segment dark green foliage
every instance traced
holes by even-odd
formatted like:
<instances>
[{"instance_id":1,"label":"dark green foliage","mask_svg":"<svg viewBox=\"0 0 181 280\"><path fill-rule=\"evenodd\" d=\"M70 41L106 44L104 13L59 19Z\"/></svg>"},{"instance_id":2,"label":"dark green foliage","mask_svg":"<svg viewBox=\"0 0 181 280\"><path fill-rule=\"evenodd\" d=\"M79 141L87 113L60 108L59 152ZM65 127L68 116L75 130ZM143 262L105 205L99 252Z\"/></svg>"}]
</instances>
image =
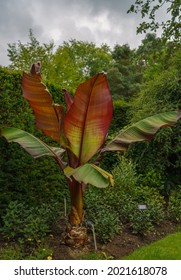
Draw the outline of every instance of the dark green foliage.
<instances>
[{"instance_id":1,"label":"dark green foliage","mask_svg":"<svg viewBox=\"0 0 181 280\"><path fill-rule=\"evenodd\" d=\"M153 187L156 187L165 198L168 198L171 191L174 188L180 183L181 154L180 147L181 143L181 139L179 136L180 130L180 126L178 125L173 128L165 128L164 131L158 133L155 139L148 145L135 145L132 151L137 151L137 156L135 153L133 157L137 163L137 168L138 172L143 175L140 178L142 184L149 185Z\"/></svg>"},{"instance_id":2,"label":"dark green foliage","mask_svg":"<svg viewBox=\"0 0 181 280\"><path fill-rule=\"evenodd\" d=\"M30 207L26 202L20 202L16 201L11 201L8 206L6 210L6 214L2 217L3 221L3 225L1 229L1 233L6 237L10 238L14 240L18 240L20 243L29 242L34 243L38 242L43 239L50 230L52 225L59 216L60 206L56 203L47 204L43 203Z\"/></svg>"},{"instance_id":3,"label":"dark green foliage","mask_svg":"<svg viewBox=\"0 0 181 280\"><path fill-rule=\"evenodd\" d=\"M50 92L51 92L54 103L60 104L64 105L65 108L65 103L63 92L63 90L61 86L62 85L57 85L55 86L54 84L46 82L46 85L49 91Z\"/></svg>"},{"instance_id":4,"label":"dark green foliage","mask_svg":"<svg viewBox=\"0 0 181 280\"><path fill-rule=\"evenodd\" d=\"M10 245L6 243L7 244L6 247L0 249L0 259L3 260L22 260L24 259L23 252L21 250L20 246L16 245Z\"/></svg>"},{"instance_id":5,"label":"dark green foliage","mask_svg":"<svg viewBox=\"0 0 181 280\"><path fill-rule=\"evenodd\" d=\"M172 221L179 223L181 222L181 186L178 186L178 188L172 192L170 196L167 210L168 218Z\"/></svg>"},{"instance_id":6,"label":"dark green foliage","mask_svg":"<svg viewBox=\"0 0 181 280\"><path fill-rule=\"evenodd\" d=\"M31 109L28 107L27 102L23 97L22 99L21 86L21 73L16 71L14 72L4 69L0 67L0 113L1 111L0 118L0 123L1 127L6 126L18 127L22 129L28 128L28 132L33 132L32 130L34 122L34 118L32 114L31 113Z\"/></svg>"},{"instance_id":7,"label":"dark green foliage","mask_svg":"<svg viewBox=\"0 0 181 280\"><path fill-rule=\"evenodd\" d=\"M136 166L129 160L123 157L120 161L119 165L115 168L113 172L115 179L115 191L117 194L114 198L114 206L116 210L119 214L120 219L123 224L129 224L129 225L135 233L141 233L143 234L152 229L153 229L154 225L160 223L164 218L164 208L163 210L164 202L163 197L159 195L158 191L146 186L147 187L139 186L138 184L139 180L139 176L136 172ZM147 210L139 210L138 207L139 204L147 205Z\"/></svg>"},{"instance_id":8,"label":"dark green foliage","mask_svg":"<svg viewBox=\"0 0 181 280\"><path fill-rule=\"evenodd\" d=\"M163 221L165 217L164 210L164 200L155 189L149 187L145 187L141 186L139 187L135 187L130 194L131 199L134 206L134 210L129 213L129 219L130 225L133 230L134 233L138 233L143 234L148 232L151 230L153 230L155 225L158 224ZM142 204L147 206L147 210L142 210L138 209L138 205Z\"/></svg>"},{"instance_id":9,"label":"dark green foliage","mask_svg":"<svg viewBox=\"0 0 181 280\"><path fill-rule=\"evenodd\" d=\"M181 133L180 121L173 127L169 127L159 131L154 139L149 143L137 143L131 146L128 152L128 156L131 157L136 164L137 168L137 172L141 175L140 180L142 184L158 188L162 195L163 195L168 199L171 190L180 183L181 152L180 148L181 144L180 132ZM175 109L180 108L181 94L181 78L180 74L181 60L181 53L177 46L172 50L173 53L169 60L165 61L168 52L170 48L166 51L162 58L164 60L165 68L160 74L155 76L153 80L150 76L138 96L135 97L130 108L130 112L132 115L132 123L133 123L149 115L151 115L157 112L162 112Z\"/></svg>"},{"instance_id":10,"label":"dark green foliage","mask_svg":"<svg viewBox=\"0 0 181 280\"><path fill-rule=\"evenodd\" d=\"M62 203L62 209L63 207L63 199L68 193L66 181L63 174L55 161L51 158L46 157L35 160L28 154L17 144L8 144L6 140L1 137L0 140L0 186L1 190L0 195L0 221L2 225L2 216L6 214L6 209L10 202L16 200L20 202L24 202L30 206L37 206L37 204L46 203L54 204L55 202ZM22 97L21 86L21 73L14 71L15 72L0 68L0 126L8 126L20 128L32 133L48 143L55 145L49 138L43 136L41 132L36 130L34 126L34 118L27 101ZM63 97L60 89L52 85L51 89L56 100Z\"/></svg>"},{"instance_id":11,"label":"dark green foliage","mask_svg":"<svg viewBox=\"0 0 181 280\"><path fill-rule=\"evenodd\" d=\"M128 101L136 92L138 92L142 77L142 73L139 70L139 68L135 62L135 55L134 51L130 49L129 44L128 46L127 44L122 46L118 45L115 46L113 51L112 54L113 61L114 61L112 66L109 70L107 74L110 88L112 94L113 100L124 100Z\"/></svg>"},{"instance_id":12,"label":"dark green foliage","mask_svg":"<svg viewBox=\"0 0 181 280\"><path fill-rule=\"evenodd\" d=\"M109 132L108 136L107 141L108 142L115 136L117 135L119 131L129 123L129 117L128 113L129 109L129 103L123 100L117 100L113 102L113 109L114 107L113 113L113 117L110 125ZM111 172L119 160L119 153L111 152L107 153L105 153L101 162L101 164L100 162L102 168L110 172Z\"/></svg>"},{"instance_id":13,"label":"dark green foliage","mask_svg":"<svg viewBox=\"0 0 181 280\"><path fill-rule=\"evenodd\" d=\"M40 243L35 247L37 248L29 248L29 252L28 250L27 252L22 244L17 244L13 242L11 243L6 243L5 246L0 249L0 260L47 260L50 256L52 259L52 249L48 247L45 243Z\"/></svg>"},{"instance_id":14,"label":"dark green foliage","mask_svg":"<svg viewBox=\"0 0 181 280\"><path fill-rule=\"evenodd\" d=\"M93 221L96 232L96 233L98 240L104 243L111 241L116 234L120 233L122 229L122 225L116 212L112 211L111 206L110 208L107 204L105 208L105 206L98 204L96 208L94 205L93 209L89 209L87 214L87 218L91 221ZM96 201L97 203L100 201Z\"/></svg>"},{"instance_id":15,"label":"dark green foliage","mask_svg":"<svg viewBox=\"0 0 181 280\"><path fill-rule=\"evenodd\" d=\"M135 167L129 160L123 158L113 172L115 179L115 184L114 188L102 189L89 188L85 194L86 217L92 221L95 225L96 232L99 239L106 242L112 239L116 233L124 227L129 228L133 233L146 234L150 231L153 230L155 225L160 223L165 217L164 209L165 203L163 198L156 189L145 186L137 186L138 180ZM145 210L138 210L138 204L145 204L148 208Z\"/></svg>"},{"instance_id":16,"label":"dark green foliage","mask_svg":"<svg viewBox=\"0 0 181 280\"><path fill-rule=\"evenodd\" d=\"M117 211L113 211L113 207L110 204L110 198L105 189L101 191L100 189L96 189L92 187L89 187L85 194L84 200L85 204L85 207L86 219L91 221L94 225L96 233L97 238L101 241L107 243L105 242L111 241L111 240L116 234L117 233L121 231L122 225L116 212ZM106 202L107 199L107 204Z\"/></svg>"},{"instance_id":17,"label":"dark green foliage","mask_svg":"<svg viewBox=\"0 0 181 280\"><path fill-rule=\"evenodd\" d=\"M160 223L165 218L164 209L164 200L155 189L148 187L135 187L129 190L116 185L113 189L101 190L93 189L89 188L89 189L85 195L86 217L92 221L95 225L95 227L98 238L104 242L111 240L123 227L123 226L129 228L133 233L146 234L150 231L153 230L155 225ZM147 210L139 210L138 207L139 204L147 204Z\"/></svg>"},{"instance_id":18,"label":"dark green foliage","mask_svg":"<svg viewBox=\"0 0 181 280\"><path fill-rule=\"evenodd\" d=\"M115 135L124 127L127 125L128 125L129 119L128 111L130 106L128 102L122 100L118 100L113 102L113 108L114 108L113 112L113 116L109 130L109 134L110 136Z\"/></svg>"}]
</instances>

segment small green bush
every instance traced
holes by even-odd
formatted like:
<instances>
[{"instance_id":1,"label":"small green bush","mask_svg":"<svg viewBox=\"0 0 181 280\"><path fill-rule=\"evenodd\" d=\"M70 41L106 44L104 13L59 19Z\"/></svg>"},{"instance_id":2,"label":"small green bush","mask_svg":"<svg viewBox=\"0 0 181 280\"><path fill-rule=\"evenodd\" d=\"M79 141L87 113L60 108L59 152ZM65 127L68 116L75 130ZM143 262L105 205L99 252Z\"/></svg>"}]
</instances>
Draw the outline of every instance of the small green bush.
<instances>
[{"instance_id":1,"label":"small green bush","mask_svg":"<svg viewBox=\"0 0 181 280\"><path fill-rule=\"evenodd\" d=\"M179 186L177 190L171 193L169 200L168 208L167 209L167 213L168 217L171 221L180 223L181 221L181 186Z\"/></svg>"},{"instance_id":2,"label":"small green bush","mask_svg":"<svg viewBox=\"0 0 181 280\"><path fill-rule=\"evenodd\" d=\"M119 159L119 163L113 171L113 173L115 180L115 184L114 188L98 189L91 187L85 192L85 198L86 218L91 220L94 224L98 238L104 242L111 240L124 226L130 228L133 233L145 234L154 229L155 225L160 223L165 218L164 206L165 204L164 199L155 188L151 188L147 186L137 186L138 177L136 173L136 169L133 163L129 160L123 157ZM147 208L144 210L139 210L138 205L140 204L145 204Z\"/></svg>"},{"instance_id":3,"label":"small green bush","mask_svg":"<svg viewBox=\"0 0 181 280\"><path fill-rule=\"evenodd\" d=\"M115 181L115 184L120 187L123 187L129 189L133 187L137 184L138 179L138 175L136 173L136 168L132 162L132 161L122 156L121 158L119 155L119 161L117 165L115 167L112 173Z\"/></svg>"},{"instance_id":4,"label":"small green bush","mask_svg":"<svg viewBox=\"0 0 181 280\"><path fill-rule=\"evenodd\" d=\"M20 246L16 245L15 246L11 245L7 245L9 246L5 246L5 247L0 249L0 260L22 260L23 258L23 252L21 250Z\"/></svg>"},{"instance_id":5,"label":"small green bush","mask_svg":"<svg viewBox=\"0 0 181 280\"><path fill-rule=\"evenodd\" d=\"M38 206L34 207L30 207L24 203L16 201L10 202L5 215L2 217L3 221L3 226L1 229L2 234L9 239L13 239L17 240L21 243L26 242L32 243L37 242L45 237L50 230L51 225L57 217L59 212L58 209L58 205L56 206L55 204L52 206L46 204L42 204Z\"/></svg>"},{"instance_id":6,"label":"small green bush","mask_svg":"<svg viewBox=\"0 0 181 280\"><path fill-rule=\"evenodd\" d=\"M27 252L23 246L22 245L22 244L6 243L5 246L0 249L0 260L41 260L52 259L53 250L50 248L45 244L41 243L36 246L36 248L34 247L31 248L30 252Z\"/></svg>"},{"instance_id":7,"label":"small green bush","mask_svg":"<svg viewBox=\"0 0 181 280\"><path fill-rule=\"evenodd\" d=\"M121 231L122 227L122 225L118 217L117 213L113 212L111 208L105 208L107 207L103 208L98 208L95 212L95 209L91 209L91 211L89 211L88 217L94 224L95 230L99 240L103 242L104 243L111 241L114 236Z\"/></svg>"}]
</instances>

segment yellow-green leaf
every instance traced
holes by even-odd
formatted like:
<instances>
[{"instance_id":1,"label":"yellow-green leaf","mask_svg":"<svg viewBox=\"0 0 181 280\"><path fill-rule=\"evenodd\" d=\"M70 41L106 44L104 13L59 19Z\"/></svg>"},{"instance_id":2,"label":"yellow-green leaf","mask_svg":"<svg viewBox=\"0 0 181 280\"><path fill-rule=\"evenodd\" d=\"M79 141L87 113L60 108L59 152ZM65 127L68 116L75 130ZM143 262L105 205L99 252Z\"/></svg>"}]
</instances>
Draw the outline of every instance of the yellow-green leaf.
<instances>
[{"instance_id":1,"label":"yellow-green leaf","mask_svg":"<svg viewBox=\"0 0 181 280\"><path fill-rule=\"evenodd\" d=\"M86 184L90 184L99 188L104 188L110 186L108 185L112 185L113 187L114 183L113 176L109 173L93 164L89 164L87 163L75 169L74 169L69 166L67 166L64 170L65 175L69 178L71 178L71 176L76 180L80 182L82 182Z\"/></svg>"}]
</instances>

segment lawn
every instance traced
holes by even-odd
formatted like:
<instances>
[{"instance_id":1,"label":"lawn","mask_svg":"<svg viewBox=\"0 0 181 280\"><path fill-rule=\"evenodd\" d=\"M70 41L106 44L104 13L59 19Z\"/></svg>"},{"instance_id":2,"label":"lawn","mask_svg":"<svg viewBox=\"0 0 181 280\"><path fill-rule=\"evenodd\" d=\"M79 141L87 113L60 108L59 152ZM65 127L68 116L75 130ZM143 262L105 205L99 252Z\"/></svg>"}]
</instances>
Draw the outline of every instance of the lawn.
<instances>
[{"instance_id":1,"label":"lawn","mask_svg":"<svg viewBox=\"0 0 181 280\"><path fill-rule=\"evenodd\" d=\"M122 259L127 260L181 260L181 232L176 232L178 233L171 234L161 240L155 242L149 245L147 245L141 248L134 251L134 252L127 256Z\"/></svg>"}]
</instances>

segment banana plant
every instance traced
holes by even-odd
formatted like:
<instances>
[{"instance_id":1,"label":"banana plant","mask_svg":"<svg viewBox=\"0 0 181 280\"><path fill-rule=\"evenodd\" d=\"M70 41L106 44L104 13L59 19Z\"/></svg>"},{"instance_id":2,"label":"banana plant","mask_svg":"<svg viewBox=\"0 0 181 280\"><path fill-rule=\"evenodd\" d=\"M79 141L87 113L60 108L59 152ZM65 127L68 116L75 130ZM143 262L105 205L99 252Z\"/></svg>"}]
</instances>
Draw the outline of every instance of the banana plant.
<instances>
[{"instance_id":1,"label":"banana plant","mask_svg":"<svg viewBox=\"0 0 181 280\"><path fill-rule=\"evenodd\" d=\"M87 230L84 224L83 199L83 192L88 184L93 185L99 188L103 188L114 185L114 180L112 175L99 167L98 165L104 153L110 151L117 151L124 152L131 143L152 139L159 128L174 125L181 116L181 111L172 111L155 115L140 121L123 130L113 139L109 143L105 144L110 123L112 118L113 108L112 100L106 76L104 73L99 73L85 82L79 85L73 98L68 91L64 90L64 94L66 106L66 112L63 105L54 104L52 97L47 88L43 83L40 71L40 63L34 63L29 74L23 72L22 81L22 87L23 97L28 100L35 116L36 123L36 127L42 131L60 145L60 147L51 147L36 137L24 131L17 128L5 127L1 128L0 135L5 137L10 142L17 142L34 158L45 156L52 156L57 162L67 178L70 193L71 203L71 208L67 225L65 237L66 243L73 246L77 246L85 244L87 237Z\"/></svg>"}]
</instances>

